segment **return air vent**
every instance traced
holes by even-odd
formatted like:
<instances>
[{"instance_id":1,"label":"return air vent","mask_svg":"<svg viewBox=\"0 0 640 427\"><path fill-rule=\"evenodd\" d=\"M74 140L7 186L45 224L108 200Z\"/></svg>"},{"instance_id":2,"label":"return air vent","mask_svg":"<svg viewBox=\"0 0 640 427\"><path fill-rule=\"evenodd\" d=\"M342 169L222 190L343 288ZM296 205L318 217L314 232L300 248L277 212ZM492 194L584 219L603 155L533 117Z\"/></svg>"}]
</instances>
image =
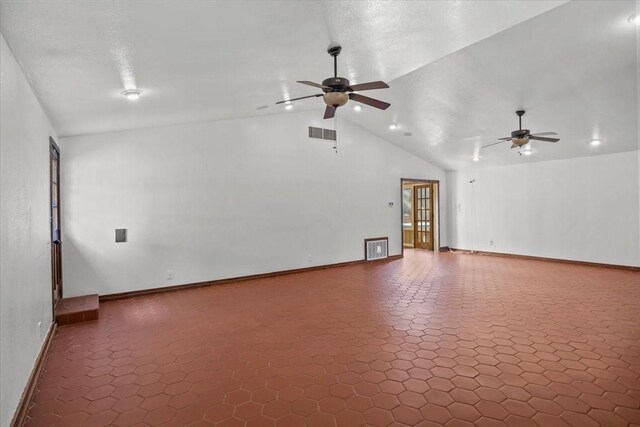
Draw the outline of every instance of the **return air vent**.
<instances>
[{"instance_id":1,"label":"return air vent","mask_svg":"<svg viewBox=\"0 0 640 427\"><path fill-rule=\"evenodd\" d=\"M309 137L312 138L322 139L322 128L311 127L310 125L309 130Z\"/></svg>"},{"instance_id":2,"label":"return air vent","mask_svg":"<svg viewBox=\"0 0 640 427\"><path fill-rule=\"evenodd\" d=\"M366 260L373 260L387 258L388 256L388 238L386 237L379 238L365 239L365 254Z\"/></svg>"},{"instance_id":3,"label":"return air vent","mask_svg":"<svg viewBox=\"0 0 640 427\"><path fill-rule=\"evenodd\" d=\"M323 139L327 140L336 141L337 135L335 130L319 128L309 126L309 138Z\"/></svg>"},{"instance_id":4,"label":"return air vent","mask_svg":"<svg viewBox=\"0 0 640 427\"><path fill-rule=\"evenodd\" d=\"M336 141L336 136L337 138L336 132L335 130L327 129L323 129L323 139L327 140Z\"/></svg>"}]
</instances>

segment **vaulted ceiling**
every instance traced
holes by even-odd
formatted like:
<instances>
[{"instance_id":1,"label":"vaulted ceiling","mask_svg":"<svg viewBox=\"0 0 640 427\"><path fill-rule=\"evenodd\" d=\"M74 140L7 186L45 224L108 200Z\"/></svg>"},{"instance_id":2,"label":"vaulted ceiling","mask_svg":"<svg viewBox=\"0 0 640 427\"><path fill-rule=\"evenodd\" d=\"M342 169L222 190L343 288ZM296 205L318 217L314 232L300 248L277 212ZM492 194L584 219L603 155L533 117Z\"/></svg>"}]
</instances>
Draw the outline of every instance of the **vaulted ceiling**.
<instances>
[{"instance_id":1,"label":"vaulted ceiling","mask_svg":"<svg viewBox=\"0 0 640 427\"><path fill-rule=\"evenodd\" d=\"M459 169L471 166L502 165L638 150L638 84L637 27L629 23L629 19L636 9L635 1L573 1L451 54L394 80L389 94L377 92L394 106L385 122L367 111L358 118L361 125L421 157L429 159L447 169ZM517 149L511 150L509 142L480 149L519 128L515 111L520 109L525 110L522 127L535 132L556 131L561 140L557 143L531 141L532 155L520 156ZM388 130L390 120L400 125L393 133ZM597 147L590 144L595 138L602 142ZM481 159L476 164L472 160L476 154ZM412 137L405 137L404 132L412 132Z\"/></svg>"},{"instance_id":2,"label":"vaulted ceiling","mask_svg":"<svg viewBox=\"0 0 640 427\"><path fill-rule=\"evenodd\" d=\"M294 83L299 80L321 81L332 74L332 62L325 49L334 42L343 46L338 73L355 83L382 79L392 88L366 93L392 103L386 112L365 107L357 113L349 104L337 114L419 156L448 169L468 167L474 154L480 154L481 164L505 164L637 149L637 85L636 28L627 21L636 8L635 1L604 1L574 2L532 1L441 2L316 1L224 2L55 2L3 1L0 5L0 29L32 83L60 136L267 114L289 114L275 101L314 93L314 89ZM557 131L562 139L557 145L534 144L534 155L522 160L506 145L477 150L517 128L516 108L527 109L524 126L535 131ZM312 110L322 114L323 104L319 98L295 102L294 111ZM144 90L142 99L128 103L119 92L132 86ZM596 136L604 141L597 152L587 142ZM392 121L400 126L393 133L387 128Z\"/></svg>"}]
</instances>

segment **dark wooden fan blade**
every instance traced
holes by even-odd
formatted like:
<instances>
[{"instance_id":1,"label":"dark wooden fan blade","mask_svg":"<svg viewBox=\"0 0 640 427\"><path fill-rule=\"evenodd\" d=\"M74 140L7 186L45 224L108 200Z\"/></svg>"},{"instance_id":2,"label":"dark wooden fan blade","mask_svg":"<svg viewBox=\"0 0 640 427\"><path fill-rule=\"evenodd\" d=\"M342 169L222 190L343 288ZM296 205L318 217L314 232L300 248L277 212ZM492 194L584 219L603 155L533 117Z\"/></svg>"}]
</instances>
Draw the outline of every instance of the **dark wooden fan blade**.
<instances>
[{"instance_id":1,"label":"dark wooden fan blade","mask_svg":"<svg viewBox=\"0 0 640 427\"><path fill-rule=\"evenodd\" d=\"M324 119L326 119L333 118L334 116L336 111L336 107L330 106L328 104L325 110Z\"/></svg>"},{"instance_id":2,"label":"dark wooden fan blade","mask_svg":"<svg viewBox=\"0 0 640 427\"><path fill-rule=\"evenodd\" d=\"M349 87L350 92L351 91L363 91L367 90L380 89L389 88L389 87L385 82L379 81L374 81L376 82L371 82L353 85Z\"/></svg>"},{"instance_id":3,"label":"dark wooden fan blade","mask_svg":"<svg viewBox=\"0 0 640 427\"><path fill-rule=\"evenodd\" d=\"M324 96L321 94L316 94L314 95L306 96L297 98L280 101L276 103L276 105L279 104L291 102L299 100L308 98Z\"/></svg>"},{"instance_id":4,"label":"dark wooden fan blade","mask_svg":"<svg viewBox=\"0 0 640 427\"><path fill-rule=\"evenodd\" d=\"M537 140L541 141L550 142L554 143L559 141L561 139L557 138L549 138L536 136L530 135L529 138L531 140Z\"/></svg>"},{"instance_id":5,"label":"dark wooden fan blade","mask_svg":"<svg viewBox=\"0 0 640 427\"><path fill-rule=\"evenodd\" d=\"M311 86L318 88L325 89L331 89L330 87L324 86L320 84L308 81L297 81L297 83L299 83Z\"/></svg>"},{"instance_id":6,"label":"dark wooden fan blade","mask_svg":"<svg viewBox=\"0 0 640 427\"><path fill-rule=\"evenodd\" d=\"M500 141L485 145L480 148L484 148L499 144L500 144L504 142L506 142L506 140L501 140L503 141Z\"/></svg>"},{"instance_id":7,"label":"dark wooden fan blade","mask_svg":"<svg viewBox=\"0 0 640 427\"><path fill-rule=\"evenodd\" d=\"M359 94L349 93L349 98L353 100L382 110L386 110L391 104L385 102L368 97Z\"/></svg>"},{"instance_id":8,"label":"dark wooden fan blade","mask_svg":"<svg viewBox=\"0 0 640 427\"><path fill-rule=\"evenodd\" d=\"M542 136L559 135L555 132L542 132L544 133L538 133L532 134L529 136Z\"/></svg>"},{"instance_id":9,"label":"dark wooden fan blade","mask_svg":"<svg viewBox=\"0 0 640 427\"><path fill-rule=\"evenodd\" d=\"M506 137L502 138L498 138L499 141L505 141L513 139L513 137Z\"/></svg>"}]
</instances>

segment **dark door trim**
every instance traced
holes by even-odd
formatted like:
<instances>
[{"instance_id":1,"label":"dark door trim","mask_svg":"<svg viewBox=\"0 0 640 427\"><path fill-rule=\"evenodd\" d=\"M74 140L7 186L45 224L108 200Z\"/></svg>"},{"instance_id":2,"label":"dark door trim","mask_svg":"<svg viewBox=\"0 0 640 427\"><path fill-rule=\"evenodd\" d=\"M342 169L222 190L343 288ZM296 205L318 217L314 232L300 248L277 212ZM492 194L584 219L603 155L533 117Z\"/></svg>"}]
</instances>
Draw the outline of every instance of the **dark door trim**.
<instances>
[{"instance_id":1,"label":"dark door trim","mask_svg":"<svg viewBox=\"0 0 640 427\"><path fill-rule=\"evenodd\" d=\"M53 204L53 182L55 173L57 181L57 195L58 230L63 230L60 223L61 219L60 211L61 207L60 174L60 150L53 137L49 137L49 153L50 167L49 196L50 228L51 248L51 279L52 317L55 321L55 311L56 303L62 298L63 294L62 265L62 252L61 233L54 237ZM53 163L54 158L53 153L54 149L58 156L56 164L56 169L54 172ZM59 284L59 299L56 295L56 284ZM60 240L59 244L54 242L56 238ZM58 252L56 257L56 250Z\"/></svg>"},{"instance_id":2,"label":"dark door trim","mask_svg":"<svg viewBox=\"0 0 640 427\"><path fill-rule=\"evenodd\" d=\"M436 233L437 233L437 238L438 246L441 246L440 219L440 194L441 190L440 181L438 180L414 179L410 178L400 178L400 219L401 241L401 253L404 257L404 237L402 200L403 190L403 184L408 183L434 183L438 185L437 195L438 213L438 221ZM440 249L435 247L435 234L434 236L434 253Z\"/></svg>"}]
</instances>

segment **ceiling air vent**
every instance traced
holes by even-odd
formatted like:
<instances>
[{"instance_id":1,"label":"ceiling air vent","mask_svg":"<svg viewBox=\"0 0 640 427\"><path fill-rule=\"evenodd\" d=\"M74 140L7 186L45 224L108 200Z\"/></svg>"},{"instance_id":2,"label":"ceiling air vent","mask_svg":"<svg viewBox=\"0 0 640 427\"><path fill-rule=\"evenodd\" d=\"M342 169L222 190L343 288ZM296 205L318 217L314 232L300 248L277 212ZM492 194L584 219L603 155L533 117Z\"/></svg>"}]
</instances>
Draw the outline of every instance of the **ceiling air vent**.
<instances>
[{"instance_id":1,"label":"ceiling air vent","mask_svg":"<svg viewBox=\"0 0 640 427\"><path fill-rule=\"evenodd\" d=\"M335 130L319 128L309 126L309 137L312 138L328 140L332 141L336 141L337 135Z\"/></svg>"},{"instance_id":2,"label":"ceiling air vent","mask_svg":"<svg viewBox=\"0 0 640 427\"><path fill-rule=\"evenodd\" d=\"M388 256L388 237L381 237L379 238L365 239L365 260L373 260L387 258Z\"/></svg>"}]
</instances>

